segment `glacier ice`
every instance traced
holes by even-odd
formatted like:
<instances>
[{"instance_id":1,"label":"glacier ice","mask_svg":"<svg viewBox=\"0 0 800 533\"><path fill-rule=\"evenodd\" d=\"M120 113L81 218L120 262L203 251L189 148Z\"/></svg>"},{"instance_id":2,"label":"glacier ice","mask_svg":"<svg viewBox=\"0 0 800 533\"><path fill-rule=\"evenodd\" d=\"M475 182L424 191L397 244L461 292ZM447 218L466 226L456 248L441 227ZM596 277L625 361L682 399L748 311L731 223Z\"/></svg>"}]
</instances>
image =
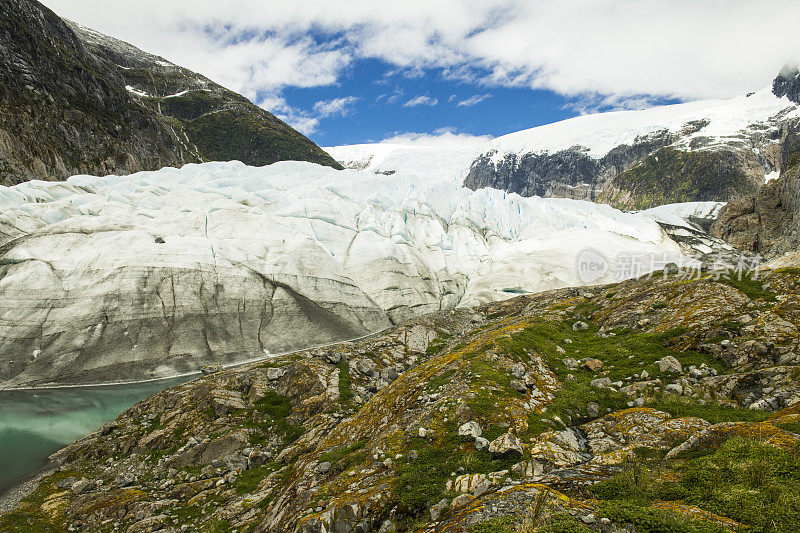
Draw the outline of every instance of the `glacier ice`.
<instances>
[{"instance_id":1,"label":"glacier ice","mask_svg":"<svg viewBox=\"0 0 800 533\"><path fill-rule=\"evenodd\" d=\"M65 182L29 182L0 190L0 386L145 379L191 372L208 363L229 363L367 334L422 313L473 305L518 294L580 284L575 261L583 249L592 248L608 259L610 269L597 282L614 281L621 273L613 259L618 253L676 259L681 250L649 215L620 212L606 205L565 199L525 198L494 189L469 190L450 180L435 180L399 172L389 175L353 170L339 171L309 163L283 162L258 168L230 162L201 164L122 176L74 176Z\"/></svg>"}]
</instances>

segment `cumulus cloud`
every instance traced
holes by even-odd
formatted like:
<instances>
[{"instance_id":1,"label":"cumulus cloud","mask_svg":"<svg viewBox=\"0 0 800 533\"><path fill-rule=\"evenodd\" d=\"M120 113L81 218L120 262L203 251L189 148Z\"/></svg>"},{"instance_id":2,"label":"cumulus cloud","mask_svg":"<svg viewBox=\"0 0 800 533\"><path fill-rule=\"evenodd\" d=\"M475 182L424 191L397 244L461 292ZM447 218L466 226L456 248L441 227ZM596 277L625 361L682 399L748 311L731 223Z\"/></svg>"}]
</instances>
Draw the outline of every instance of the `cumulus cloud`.
<instances>
[{"instance_id":1,"label":"cumulus cloud","mask_svg":"<svg viewBox=\"0 0 800 533\"><path fill-rule=\"evenodd\" d=\"M476 95L472 96L468 98L458 101L456 105L460 107L470 107L476 105L485 100L492 97L492 95L487 93L488 94ZM453 99L451 96L451 102Z\"/></svg>"},{"instance_id":2,"label":"cumulus cloud","mask_svg":"<svg viewBox=\"0 0 800 533\"><path fill-rule=\"evenodd\" d=\"M256 101L257 105L270 112L306 136L313 134L318 130L319 122L319 118L306 111L289 105L284 98L278 95L273 94L269 95L265 95Z\"/></svg>"},{"instance_id":3,"label":"cumulus cloud","mask_svg":"<svg viewBox=\"0 0 800 533\"><path fill-rule=\"evenodd\" d=\"M594 93L588 93L577 96L562 107L565 109L569 109L577 112L582 115L602 112L628 110L637 110L649 108L659 104L659 99L648 95L605 95Z\"/></svg>"},{"instance_id":4,"label":"cumulus cloud","mask_svg":"<svg viewBox=\"0 0 800 533\"><path fill-rule=\"evenodd\" d=\"M379 142L384 143L425 146L432 146L436 147L472 150L479 150L483 148L485 144L493 138L491 135L476 135L460 132L455 128L449 127L445 127L427 133L421 132L415 132L395 133Z\"/></svg>"},{"instance_id":5,"label":"cumulus cloud","mask_svg":"<svg viewBox=\"0 0 800 533\"><path fill-rule=\"evenodd\" d=\"M446 77L489 86L506 86L550 89L568 97L595 94L626 98L645 95L685 98L730 97L767 85L784 63L800 56L800 32L795 31L800 15L800 3L795 0L773 0L767 3L748 0L643 0L629 3L616 0L498 0L490 3L477 0L408 0L404 2L351 0L331 9L328 0L300 0L266 5L259 0L231 0L222 4L216 0L124 0L43 0L55 12L198 71L252 99L263 92L279 92L284 86L313 87L335 84L355 60L373 58L388 62L403 77L418 77L430 69L438 69Z\"/></svg>"},{"instance_id":6,"label":"cumulus cloud","mask_svg":"<svg viewBox=\"0 0 800 533\"><path fill-rule=\"evenodd\" d=\"M348 96L329 100L317 101L313 107L313 111L321 117L340 116L345 116L351 113L353 104L358 101L358 98L354 96Z\"/></svg>"},{"instance_id":7,"label":"cumulus cloud","mask_svg":"<svg viewBox=\"0 0 800 533\"><path fill-rule=\"evenodd\" d=\"M420 95L412 98L403 104L403 107L414 107L423 105L426 106L434 106L438 104L438 99L430 97L426 95Z\"/></svg>"}]
</instances>

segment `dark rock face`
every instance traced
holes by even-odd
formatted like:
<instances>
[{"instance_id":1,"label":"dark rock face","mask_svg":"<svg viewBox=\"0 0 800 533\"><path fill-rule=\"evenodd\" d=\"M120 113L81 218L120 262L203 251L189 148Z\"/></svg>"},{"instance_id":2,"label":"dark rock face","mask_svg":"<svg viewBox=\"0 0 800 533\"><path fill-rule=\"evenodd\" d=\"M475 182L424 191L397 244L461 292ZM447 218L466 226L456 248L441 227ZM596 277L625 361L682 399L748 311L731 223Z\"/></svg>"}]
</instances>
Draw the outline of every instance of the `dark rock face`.
<instances>
[{"instance_id":1,"label":"dark rock face","mask_svg":"<svg viewBox=\"0 0 800 533\"><path fill-rule=\"evenodd\" d=\"M547 153L508 154L496 164L492 159L493 153L483 154L474 161L464 183L466 187L475 190L485 187L492 187L517 193L523 196L562 197L590 200L595 200L604 184L612 177L622 172L646 155L675 141L666 130L636 139L633 145L622 145L612 149L604 158L596 159L586 154L586 150L579 146L551 154Z\"/></svg>"},{"instance_id":2,"label":"dark rock face","mask_svg":"<svg viewBox=\"0 0 800 533\"><path fill-rule=\"evenodd\" d=\"M795 103L800 103L800 68L796 65L786 65L773 82L773 92L776 96L781 97L785 96Z\"/></svg>"},{"instance_id":3,"label":"dark rock face","mask_svg":"<svg viewBox=\"0 0 800 533\"><path fill-rule=\"evenodd\" d=\"M107 173L116 171L125 172L160 166L165 163L183 163L179 143L165 123L133 101L125 89L125 83L113 66L91 54L64 21L38 3L25 0L10 0L0 4L0 184L11 184L36 178L56 179L83 172Z\"/></svg>"},{"instance_id":4,"label":"dark rock face","mask_svg":"<svg viewBox=\"0 0 800 533\"><path fill-rule=\"evenodd\" d=\"M246 163L259 165L285 159L303 159L338 167L334 160L312 142L270 114L237 95L192 72L170 64L124 43L70 25L35 0L8 0L0 4L0 184L9 185L32 179L59 180L75 174L122 174L214 159L239 159ZM182 98L190 101L202 86L213 101L201 111L227 110L216 119L214 132L224 131L230 140L213 137L209 126L195 125L177 111L171 117L169 111L180 104L167 105L168 112L158 110L162 97L189 89ZM128 84L155 97L140 97L125 89Z\"/></svg>"}]
</instances>

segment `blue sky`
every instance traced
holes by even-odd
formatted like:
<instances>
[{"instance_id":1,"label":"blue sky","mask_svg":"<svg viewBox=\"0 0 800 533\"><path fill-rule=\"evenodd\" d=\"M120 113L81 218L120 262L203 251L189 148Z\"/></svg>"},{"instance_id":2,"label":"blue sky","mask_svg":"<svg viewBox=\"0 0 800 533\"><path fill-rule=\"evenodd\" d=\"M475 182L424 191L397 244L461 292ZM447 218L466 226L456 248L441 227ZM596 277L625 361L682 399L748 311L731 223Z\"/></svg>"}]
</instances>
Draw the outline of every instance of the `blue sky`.
<instances>
[{"instance_id":1,"label":"blue sky","mask_svg":"<svg viewBox=\"0 0 800 533\"><path fill-rule=\"evenodd\" d=\"M283 95L289 105L295 108L313 111L316 104L319 111L325 103L344 99L342 108L328 115L319 116L319 123L311 137L321 145L353 144L380 140L404 133L445 131L495 136L575 116L580 113L570 105L570 100L550 90L524 88L488 87L445 78L440 69L412 73L401 71L382 61L373 59L362 59L350 66L335 85L307 88L285 88Z\"/></svg>"},{"instance_id":2,"label":"blue sky","mask_svg":"<svg viewBox=\"0 0 800 533\"><path fill-rule=\"evenodd\" d=\"M767 86L785 63L800 63L800 32L795 31L800 12L798 0L594 0L352 0L332 4L329 0L169 0L42 0L58 14L201 73L242 94L325 146L383 140L406 133L496 136L590 112L635 108L703 98L729 98Z\"/></svg>"}]
</instances>

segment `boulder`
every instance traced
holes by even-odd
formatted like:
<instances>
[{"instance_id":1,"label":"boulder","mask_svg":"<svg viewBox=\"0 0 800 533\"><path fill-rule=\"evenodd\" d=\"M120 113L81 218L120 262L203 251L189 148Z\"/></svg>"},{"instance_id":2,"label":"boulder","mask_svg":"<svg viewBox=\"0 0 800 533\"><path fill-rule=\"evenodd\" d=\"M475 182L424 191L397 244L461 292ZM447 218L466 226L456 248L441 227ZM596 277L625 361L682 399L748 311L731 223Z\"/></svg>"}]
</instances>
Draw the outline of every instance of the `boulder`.
<instances>
[{"instance_id":1,"label":"boulder","mask_svg":"<svg viewBox=\"0 0 800 533\"><path fill-rule=\"evenodd\" d=\"M450 509L455 510L462 508L466 506L476 498L470 494L461 494L453 499L450 504Z\"/></svg>"},{"instance_id":2,"label":"boulder","mask_svg":"<svg viewBox=\"0 0 800 533\"><path fill-rule=\"evenodd\" d=\"M521 381L516 379L514 379L510 381L510 387L515 390L521 393L523 393L527 392L527 387L524 382Z\"/></svg>"},{"instance_id":3,"label":"boulder","mask_svg":"<svg viewBox=\"0 0 800 533\"><path fill-rule=\"evenodd\" d=\"M278 380L286 374L286 369L282 368L267 368L267 378L272 381Z\"/></svg>"},{"instance_id":4,"label":"boulder","mask_svg":"<svg viewBox=\"0 0 800 533\"><path fill-rule=\"evenodd\" d=\"M458 432L459 436L466 436L475 439L481 436L482 432L480 425L474 421L470 421L460 426Z\"/></svg>"},{"instance_id":5,"label":"boulder","mask_svg":"<svg viewBox=\"0 0 800 533\"><path fill-rule=\"evenodd\" d=\"M662 372L675 373L682 373L682 366L680 362L673 356L666 356L658 361L659 370Z\"/></svg>"},{"instance_id":6,"label":"boulder","mask_svg":"<svg viewBox=\"0 0 800 533\"><path fill-rule=\"evenodd\" d=\"M600 378L594 379L590 381L590 386L598 388L611 388L612 384L611 379L607 377Z\"/></svg>"},{"instance_id":7,"label":"boulder","mask_svg":"<svg viewBox=\"0 0 800 533\"><path fill-rule=\"evenodd\" d=\"M430 507L429 511L430 515L432 521L437 521L441 516L444 511L448 509L449 505L449 499L444 498L436 504Z\"/></svg>"},{"instance_id":8,"label":"boulder","mask_svg":"<svg viewBox=\"0 0 800 533\"><path fill-rule=\"evenodd\" d=\"M491 442L489 446L489 452L498 457L521 457L523 454L523 449L522 444L518 437L512 433L509 432L502 435Z\"/></svg>"},{"instance_id":9,"label":"boulder","mask_svg":"<svg viewBox=\"0 0 800 533\"><path fill-rule=\"evenodd\" d=\"M600 370L605 365L602 361L598 359L588 359L582 363L580 367L584 369L588 370L592 372L596 372Z\"/></svg>"}]
</instances>

